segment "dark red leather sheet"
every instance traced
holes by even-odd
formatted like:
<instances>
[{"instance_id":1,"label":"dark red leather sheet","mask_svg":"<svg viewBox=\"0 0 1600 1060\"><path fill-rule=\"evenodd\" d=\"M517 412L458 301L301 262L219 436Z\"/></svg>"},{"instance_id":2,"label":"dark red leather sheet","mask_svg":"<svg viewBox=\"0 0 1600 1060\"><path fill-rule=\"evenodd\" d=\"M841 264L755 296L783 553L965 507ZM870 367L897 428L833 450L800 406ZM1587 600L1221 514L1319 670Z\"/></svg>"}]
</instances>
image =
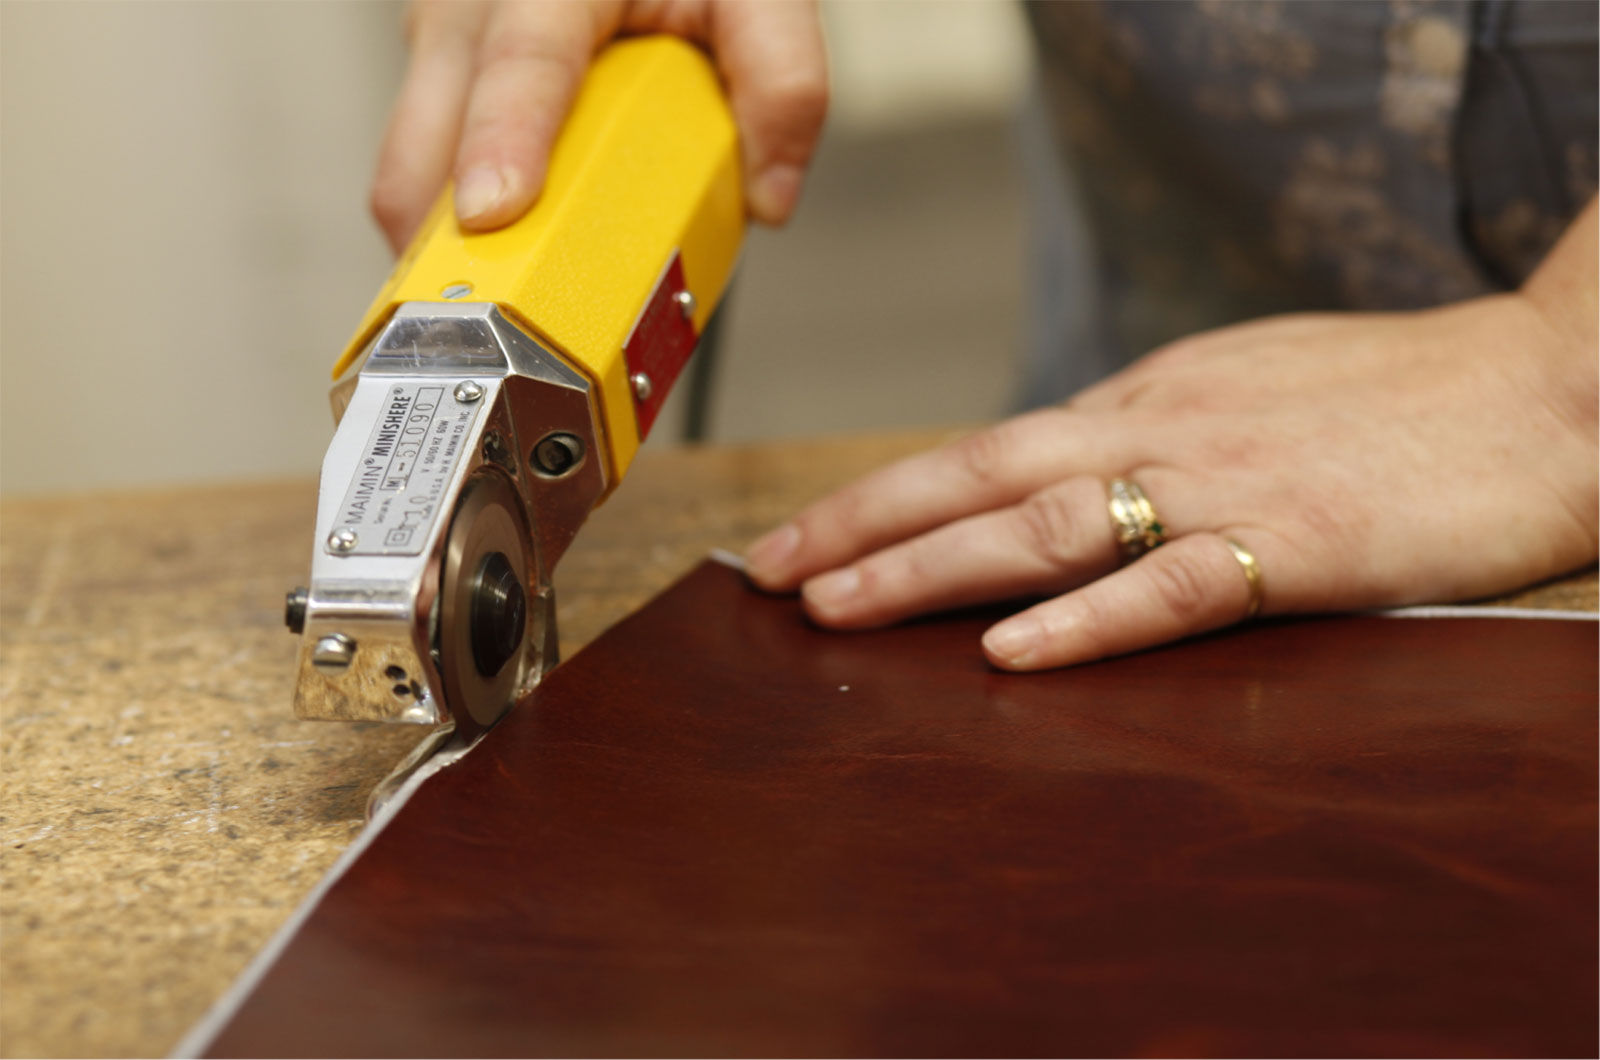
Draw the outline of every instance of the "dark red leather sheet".
<instances>
[{"instance_id":1,"label":"dark red leather sheet","mask_svg":"<svg viewBox=\"0 0 1600 1060\"><path fill-rule=\"evenodd\" d=\"M211 1048L215 1055L840 1054L1593 1055L1597 1052L1596 626L1589 622L1354 617L1266 625L1092 666L1030 677L992 672L978 653L981 615L850 636L810 629L793 601L748 592L738 574L708 563L562 666L472 754L425 785L326 898Z\"/></svg>"}]
</instances>

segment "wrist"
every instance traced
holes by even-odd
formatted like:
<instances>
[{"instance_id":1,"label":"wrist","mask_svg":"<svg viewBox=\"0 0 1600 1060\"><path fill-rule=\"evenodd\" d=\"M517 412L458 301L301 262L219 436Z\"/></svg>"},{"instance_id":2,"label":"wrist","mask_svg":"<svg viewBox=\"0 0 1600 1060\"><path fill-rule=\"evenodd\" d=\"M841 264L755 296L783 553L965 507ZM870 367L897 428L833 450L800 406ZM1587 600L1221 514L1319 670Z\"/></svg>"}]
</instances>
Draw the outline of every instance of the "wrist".
<instances>
[{"instance_id":1,"label":"wrist","mask_svg":"<svg viewBox=\"0 0 1600 1060\"><path fill-rule=\"evenodd\" d=\"M1594 319L1594 291L1558 290L1555 284L1529 291L1529 286L1505 298L1515 311L1507 334L1528 370L1526 378L1546 426L1545 472L1561 485L1562 496L1574 520L1580 524L1591 545L1585 562L1593 562L1600 537L1600 351Z\"/></svg>"},{"instance_id":2,"label":"wrist","mask_svg":"<svg viewBox=\"0 0 1600 1060\"><path fill-rule=\"evenodd\" d=\"M1551 353L1571 364L1576 372L1581 363L1584 380L1593 391L1597 356L1600 352L1600 268L1596 255L1600 252L1600 226L1596 202L1591 200L1516 295L1533 311L1554 340Z\"/></svg>"}]
</instances>

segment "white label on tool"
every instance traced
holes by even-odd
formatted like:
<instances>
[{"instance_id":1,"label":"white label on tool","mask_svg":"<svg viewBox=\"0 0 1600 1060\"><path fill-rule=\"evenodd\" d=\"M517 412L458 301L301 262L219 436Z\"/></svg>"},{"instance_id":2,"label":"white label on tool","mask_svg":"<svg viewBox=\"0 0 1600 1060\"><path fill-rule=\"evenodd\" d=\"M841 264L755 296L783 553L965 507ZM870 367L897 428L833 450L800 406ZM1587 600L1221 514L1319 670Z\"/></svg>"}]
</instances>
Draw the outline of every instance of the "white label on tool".
<instances>
[{"instance_id":1,"label":"white label on tool","mask_svg":"<svg viewBox=\"0 0 1600 1060\"><path fill-rule=\"evenodd\" d=\"M453 472L466 447L474 420L486 399L463 404L455 399L451 384L407 382L391 386L331 531L347 530L357 535L352 547L334 551L348 555L417 555L423 550Z\"/></svg>"}]
</instances>

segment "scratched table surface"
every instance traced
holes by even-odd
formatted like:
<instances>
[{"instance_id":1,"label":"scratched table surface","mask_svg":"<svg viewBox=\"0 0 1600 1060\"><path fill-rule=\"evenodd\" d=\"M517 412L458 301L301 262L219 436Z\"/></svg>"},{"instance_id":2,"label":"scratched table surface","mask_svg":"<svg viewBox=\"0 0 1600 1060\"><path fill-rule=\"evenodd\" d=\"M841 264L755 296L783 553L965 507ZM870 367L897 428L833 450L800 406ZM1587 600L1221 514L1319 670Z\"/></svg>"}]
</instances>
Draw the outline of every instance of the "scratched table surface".
<instances>
[{"instance_id":1,"label":"scratched table surface","mask_svg":"<svg viewBox=\"0 0 1600 1060\"><path fill-rule=\"evenodd\" d=\"M307 574L316 485L303 481L19 501L0 506L0 800L0 1053L7 1057L165 1055L294 909L361 828L366 794L421 736L413 728L295 722L289 714L294 641L282 627L282 594ZM560 567L557 584L564 653L568 655L683 573L713 547L738 548L812 498L876 465L939 441L948 433L647 452L617 496L596 514ZM1594 610L1597 584L1592 572L1521 594L1513 603Z\"/></svg>"}]
</instances>

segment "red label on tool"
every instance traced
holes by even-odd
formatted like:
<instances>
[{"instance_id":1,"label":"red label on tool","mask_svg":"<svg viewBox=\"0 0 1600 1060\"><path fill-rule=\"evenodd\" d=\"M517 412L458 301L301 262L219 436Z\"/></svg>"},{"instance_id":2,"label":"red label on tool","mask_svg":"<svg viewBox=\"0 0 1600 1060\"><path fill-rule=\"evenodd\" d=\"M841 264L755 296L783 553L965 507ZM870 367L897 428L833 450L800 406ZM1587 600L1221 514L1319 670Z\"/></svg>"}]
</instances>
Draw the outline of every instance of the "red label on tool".
<instances>
[{"instance_id":1,"label":"red label on tool","mask_svg":"<svg viewBox=\"0 0 1600 1060\"><path fill-rule=\"evenodd\" d=\"M673 384L697 345L699 336L692 321L694 300L688 296L680 256L675 252L623 347L641 440L647 436Z\"/></svg>"}]
</instances>

